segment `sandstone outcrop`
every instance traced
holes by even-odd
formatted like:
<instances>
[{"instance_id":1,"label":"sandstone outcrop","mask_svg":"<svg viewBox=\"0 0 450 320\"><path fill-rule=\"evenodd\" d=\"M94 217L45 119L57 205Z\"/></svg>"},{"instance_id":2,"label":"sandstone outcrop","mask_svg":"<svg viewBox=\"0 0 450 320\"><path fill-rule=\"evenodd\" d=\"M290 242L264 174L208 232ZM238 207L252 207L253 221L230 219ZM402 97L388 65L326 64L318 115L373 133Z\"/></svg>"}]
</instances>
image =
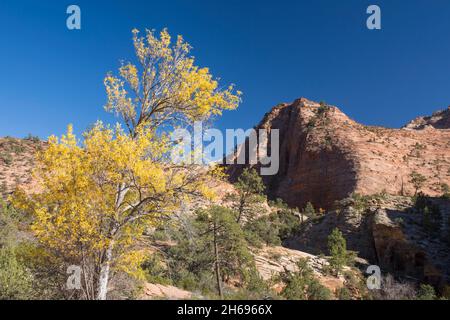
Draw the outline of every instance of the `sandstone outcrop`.
<instances>
[{"instance_id":1,"label":"sandstone outcrop","mask_svg":"<svg viewBox=\"0 0 450 320\"><path fill-rule=\"evenodd\" d=\"M284 272L297 272L297 262L301 259L306 259L309 266L313 271L316 278L333 293L338 289L343 287L345 281L344 277L337 277L325 274L323 272L324 267L328 265L328 263L326 259L300 251L277 246L273 247L266 246L257 250L253 253L255 260L256 267L261 276L265 280L273 279ZM281 289L279 286L274 289ZM347 272L351 268L346 268Z\"/></svg>"},{"instance_id":2,"label":"sandstone outcrop","mask_svg":"<svg viewBox=\"0 0 450 320\"><path fill-rule=\"evenodd\" d=\"M437 113L432 117L417 120L403 129L391 129L380 127L363 125L352 120L336 107L314 102L301 98L290 104L279 104L268 113L256 128L268 130L279 129L280 137L280 166L277 175L263 177L270 196L274 198L279 197L292 206L303 208L309 200L317 207L328 209L332 207L335 201L346 197L353 193L368 195L383 192L394 195L412 195L416 192L410 176L414 171L424 176L426 180L421 190L431 196L437 196L442 194L441 188L444 183L450 185L450 129L448 129L448 110ZM227 169L233 180L240 174L243 166L233 165ZM427 123L431 125L418 125Z\"/></svg>"},{"instance_id":3,"label":"sandstone outcrop","mask_svg":"<svg viewBox=\"0 0 450 320\"><path fill-rule=\"evenodd\" d=\"M327 254L327 237L335 227L339 228L346 239L348 249L357 252L358 257L364 258L367 262L362 264L375 264L379 266L384 274L389 273L412 280L430 283L441 289L445 284L450 283L450 252L448 244L448 236L450 232L447 222L450 218L450 200L429 198L429 201L439 208L442 223L438 231L433 234L428 233L424 228L422 212L417 212L411 199L407 197L385 195L373 198L367 201L363 209L358 211L352 198L341 201L340 208L329 212L323 216L307 221L300 230L299 235L285 242L284 245L290 248L307 252L317 255L321 253Z\"/></svg>"},{"instance_id":4,"label":"sandstone outcrop","mask_svg":"<svg viewBox=\"0 0 450 320\"><path fill-rule=\"evenodd\" d=\"M165 299L168 300L188 300L193 298L193 293L173 286L168 285L145 283L143 290L143 292L139 298L141 300Z\"/></svg>"},{"instance_id":5,"label":"sandstone outcrop","mask_svg":"<svg viewBox=\"0 0 450 320\"><path fill-rule=\"evenodd\" d=\"M426 126L430 126L437 129L450 129L450 105L447 109L433 113L431 116L419 117L411 121L411 122L404 126L404 128L409 129L422 129L426 127Z\"/></svg>"},{"instance_id":6,"label":"sandstone outcrop","mask_svg":"<svg viewBox=\"0 0 450 320\"><path fill-rule=\"evenodd\" d=\"M412 239L408 239L407 233L411 233L411 230L405 230L389 218L390 213L385 210L378 210L375 215L372 230L374 245L377 257L377 262L384 272L389 272L398 275L433 284L437 286L441 285L443 281L443 276L442 271L446 271L445 269L441 271L433 264L432 260L434 260L428 247L422 248L414 241L414 235ZM396 213L397 219L401 218L402 214ZM448 260L448 255L443 259ZM440 264L444 261L439 261Z\"/></svg>"}]
</instances>

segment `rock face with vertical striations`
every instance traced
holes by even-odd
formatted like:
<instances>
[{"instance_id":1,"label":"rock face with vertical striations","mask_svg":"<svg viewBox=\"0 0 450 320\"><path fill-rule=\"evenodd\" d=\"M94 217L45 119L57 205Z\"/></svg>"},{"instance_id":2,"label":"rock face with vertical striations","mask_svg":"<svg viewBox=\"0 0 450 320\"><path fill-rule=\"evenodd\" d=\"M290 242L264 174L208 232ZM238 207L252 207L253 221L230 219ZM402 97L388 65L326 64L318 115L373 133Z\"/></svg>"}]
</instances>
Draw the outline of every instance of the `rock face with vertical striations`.
<instances>
[{"instance_id":1,"label":"rock face with vertical striations","mask_svg":"<svg viewBox=\"0 0 450 320\"><path fill-rule=\"evenodd\" d=\"M334 202L355 193L366 195L384 192L394 195L413 195L416 191L410 176L414 171L427 178L420 191L432 196L442 195L442 184L450 184L450 141L449 110L438 112L430 117L418 118L402 129L391 129L380 127L363 125L352 120L336 107L314 102L301 98L290 104L280 104L267 113L257 128L266 130L279 129L280 135L280 166L277 175L263 177L269 194L273 198L279 197L290 205L302 208L309 200L317 207L328 209L333 206ZM235 165L228 169L232 179L238 177L243 166Z\"/></svg>"}]
</instances>

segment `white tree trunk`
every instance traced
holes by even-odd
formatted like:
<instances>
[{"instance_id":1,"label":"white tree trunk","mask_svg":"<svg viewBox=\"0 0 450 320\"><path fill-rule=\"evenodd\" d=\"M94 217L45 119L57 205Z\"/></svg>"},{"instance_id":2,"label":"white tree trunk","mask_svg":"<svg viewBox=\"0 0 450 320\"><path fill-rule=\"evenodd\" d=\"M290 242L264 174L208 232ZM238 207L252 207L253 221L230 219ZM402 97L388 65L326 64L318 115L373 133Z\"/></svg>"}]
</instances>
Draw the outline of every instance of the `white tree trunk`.
<instances>
[{"instance_id":1,"label":"white tree trunk","mask_svg":"<svg viewBox=\"0 0 450 320\"><path fill-rule=\"evenodd\" d=\"M97 296L97 300L106 300L108 287L109 274L110 270L110 264L112 257L113 242L111 242L111 243L106 251L104 260L101 266L98 284Z\"/></svg>"}]
</instances>

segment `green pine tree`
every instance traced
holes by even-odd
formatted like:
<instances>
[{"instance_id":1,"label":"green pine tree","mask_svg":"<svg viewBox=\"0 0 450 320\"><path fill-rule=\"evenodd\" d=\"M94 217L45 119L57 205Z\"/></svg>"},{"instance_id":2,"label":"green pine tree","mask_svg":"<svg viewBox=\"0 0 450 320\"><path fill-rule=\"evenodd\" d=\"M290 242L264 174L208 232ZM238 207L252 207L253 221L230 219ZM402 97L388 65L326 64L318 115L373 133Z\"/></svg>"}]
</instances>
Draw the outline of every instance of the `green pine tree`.
<instances>
[{"instance_id":1,"label":"green pine tree","mask_svg":"<svg viewBox=\"0 0 450 320\"><path fill-rule=\"evenodd\" d=\"M342 270L345 265L348 264L350 256L349 252L347 252L346 241L341 231L336 227L328 237L328 248L330 256L329 261L330 266L332 270L335 274L339 274Z\"/></svg>"},{"instance_id":2,"label":"green pine tree","mask_svg":"<svg viewBox=\"0 0 450 320\"><path fill-rule=\"evenodd\" d=\"M247 222L251 220L263 210L261 204L265 199L264 193L265 187L261 177L258 174L255 169L251 169L245 168L239 178L235 185L238 194L232 194L228 195L229 200L231 200L233 204L233 208L238 214L235 220L239 223Z\"/></svg>"}]
</instances>

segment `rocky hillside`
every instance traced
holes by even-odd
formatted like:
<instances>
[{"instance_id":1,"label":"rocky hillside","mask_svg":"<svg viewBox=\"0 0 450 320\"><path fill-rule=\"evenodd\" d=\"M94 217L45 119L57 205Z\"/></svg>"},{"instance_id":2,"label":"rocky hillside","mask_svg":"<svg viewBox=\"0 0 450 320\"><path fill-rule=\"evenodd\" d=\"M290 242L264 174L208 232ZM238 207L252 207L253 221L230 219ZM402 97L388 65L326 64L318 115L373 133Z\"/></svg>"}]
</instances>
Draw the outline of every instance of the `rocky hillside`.
<instances>
[{"instance_id":1,"label":"rocky hillside","mask_svg":"<svg viewBox=\"0 0 450 320\"><path fill-rule=\"evenodd\" d=\"M255 263L258 271L264 280L270 280L286 271L293 272L298 270L296 263L301 259L306 259L320 283L326 287L332 292L336 292L336 290L343 287L345 280L343 276L336 277L329 274L324 273L326 266L329 265L327 259L298 250L293 250L279 246L265 246L261 248L254 250ZM351 268L345 268L345 271L349 271ZM277 289L279 284L275 284L275 289Z\"/></svg>"},{"instance_id":2,"label":"rocky hillside","mask_svg":"<svg viewBox=\"0 0 450 320\"><path fill-rule=\"evenodd\" d=\"M33 182L31 173L35 165L35 160L36 152L46 145L45 143L40 141L36 138L17 139L8 137L0 138L0 192L1 196L5 197L18 185L22 185L28 190L35 188L35 183Z\"/></svg>"},{"instance_id":3,"label":"rocky hillside","mask_svg":"<svg viewBox=\"0 0 450 320\"><path fill-rule=\"evenodd\" d=\"M309 200L317 207L328 209L332 207L335 201L345 198L353 193L368 195L383 192L394 195L413 195L416 191L411 179L411 175L414 171L427 178L420 190L431 196L441 195L444 183L450 185L450 130L448 119L449 110L436 113L432 117L418 118L403 129L391 129L373 126L366 126L352 120L336 107L314 102L301 98L290 104L280 104L267 113L257 128L268 130L280 129L280 167L277 175L264 177L270 196L281 198L290 205L302 208ZM233 166L229 171L232 177L237 177L243 167Z\"/></svg>"},{"instance_id":4,"label":"rocky hillside","mask_svg":"<svg viewBox=\"0 0 450 320\"><path fill-rule=\"evenodd\" d=\"M379 265L383 273L390 273L409 279L430 283L441 288L450 282L450 256L449 243L450 199L436 198L422 198L422 205L409 197L382 195L377 196L350 198L340 201L338 209L327 212L327 214L311 219L304 223L298 235L287 241L283 244L289 248L308 252L316 255L327 251L327 238L331 231L337 227L343 232L347 242L347 247L369 263ZM423 212L423 204L437 213L438 217L432 229Z\"/></svg>"}]
</instances>

